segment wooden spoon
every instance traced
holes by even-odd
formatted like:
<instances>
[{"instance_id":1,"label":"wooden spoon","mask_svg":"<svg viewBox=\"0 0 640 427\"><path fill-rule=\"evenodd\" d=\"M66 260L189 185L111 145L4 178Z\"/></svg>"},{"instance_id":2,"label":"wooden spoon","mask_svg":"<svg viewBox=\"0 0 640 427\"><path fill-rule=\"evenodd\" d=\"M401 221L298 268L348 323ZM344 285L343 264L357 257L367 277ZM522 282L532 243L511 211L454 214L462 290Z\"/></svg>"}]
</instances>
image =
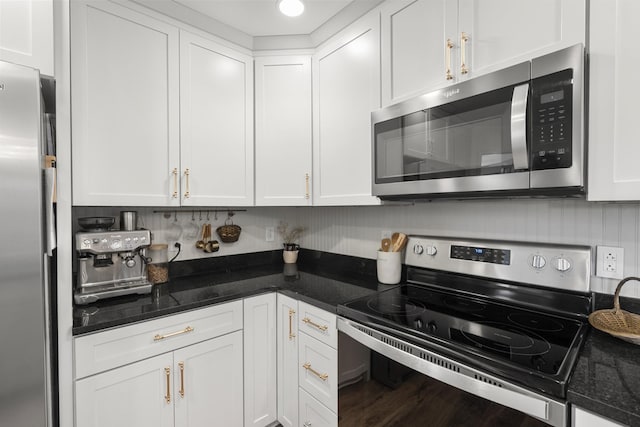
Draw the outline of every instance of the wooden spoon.
<instances>
[{"instance_id":1,"label":"wooden spoon","mask_svg":"<svg viewBox=\"0 0 640 427\"><path fill-rule=\"evenodd\" d=\"M388 238L384 238L381 243L383 252L389 252L391 245L391 240Z\"/></svg>"},{"instance_id":2,"label":"wooden spoon","mask_svg":"<svg viewBox=\"0 0 640 427\"><path fill-rule=\"evenodd\" d=\"M406 234L402 233L393 233L398 235L394 242L393 235L392 238L392 251L395 252L399 252L403 250L407 243L407 238Z\"/></svg>"}]
</instances>

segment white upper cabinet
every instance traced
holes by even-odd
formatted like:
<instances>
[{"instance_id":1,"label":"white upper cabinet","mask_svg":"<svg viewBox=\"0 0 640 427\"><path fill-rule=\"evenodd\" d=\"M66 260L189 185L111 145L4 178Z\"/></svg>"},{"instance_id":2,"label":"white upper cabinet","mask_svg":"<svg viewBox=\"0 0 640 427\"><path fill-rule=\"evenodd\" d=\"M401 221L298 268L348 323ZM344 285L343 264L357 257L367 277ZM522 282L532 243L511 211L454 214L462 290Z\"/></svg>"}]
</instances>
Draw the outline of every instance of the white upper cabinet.
<instances>
[{"instance_id":1,"label":"white upper cabinet","mask_svg":"<svg viewBox=\"0 0 640 427\"><path fill-rule=\"evenodd\" d=\"M182 206L242 206L253 205L253 61L249 55L242 54L196 35L181 30L180 37L180 109Z\"/></svg>"},{"instance_id":2,"label":"white upper cabinet","mask_svg":"<svg viewBox=\"0 0 640 427\"><path fill-rule=\"evenodd\" d=\"M361 205L380 204L379 199L372 196L372 174L371 112L380 108L379 14L370 13L321 46L313 57L314 124L313 139L313 205Z\"/></svg>"},{"instance_id":3,"label":"white upper cabinet","mask_svg":"<svg viewBox=\"0 0 640 427\"><path fill-rule=\"evenodd\" d=\"M39 69L41 74L54 76L53 21L53 0L1 0L0 5L0 60L6 61Z\"/></svg>"},{"instance_id":4,"label":"white upper cabinet","mask_svg":"<svg viewBox=\"0 0 640 427\"><path fill-rule=\"evenodd\" d=\"M518 63L586 40L586 0L525 0L521 1L501 0L462 0L458 2L418 0L391 1L382 8L382 70L383 104L388 105L422 92L441 87Z\"/></svg>"},{"instance_id":5,"label":"white upper cabinet","mask_svg":"<svg viewBox=\"0 0 640 427\"><path fill-rule=\"evenodd\" d=\"M311 56L279 56L277 57L258 57L255 61L255 110L256 132L255 142L256 206L311 206L312 139Z\"/></svg>"},{"instance_id":6,"label":"white upper cabinet","mask_svg":"<svg viewBox=\"0 0 640 427\"><path fill-rule=\"evenodd\" d=\"M640 145L637 141L637 101L640 94L640 90L635 84L628 84L636 78L636 71L640 65L640 53L635 45L635 41L640 34L637 19L640 14L640 3L636 0L592 0L590 4L590 39L589 56L590 60L589 95L589 163L587 197L590 201L640 200L640 169L637 165L637 160L640 156Z\"/></svg>"},{"instance_id":7,"label":"white upper cabinet","mask_svg":"<svg viewBox=\"0 0 640 427\"><path fill-rule=\"evenodd\" d=\"M414 95L425 89L440 86L448 83L447 75L453 80L458 58L452 53L457 32L458 3L446 0L402 0L385 2L381 10L381 20L382 40L381 44L382 66L382 105L389 105L409 96Z\"/></svg>"},{"instance_id":8,"label":"white upper cabinet","mask_svg":"<svg viewBox=\"0 0 640 427\"><path fill-rule=\"evenodd\" d=\"M179 166L179 93L178 30L172 26L111 2L98 2L74 1L71 5L72 135L73 171L73 204L81 205L162 206L179 205L180 198L172 196L179 185L170 172Z\"/></svg>"}]
</instances>

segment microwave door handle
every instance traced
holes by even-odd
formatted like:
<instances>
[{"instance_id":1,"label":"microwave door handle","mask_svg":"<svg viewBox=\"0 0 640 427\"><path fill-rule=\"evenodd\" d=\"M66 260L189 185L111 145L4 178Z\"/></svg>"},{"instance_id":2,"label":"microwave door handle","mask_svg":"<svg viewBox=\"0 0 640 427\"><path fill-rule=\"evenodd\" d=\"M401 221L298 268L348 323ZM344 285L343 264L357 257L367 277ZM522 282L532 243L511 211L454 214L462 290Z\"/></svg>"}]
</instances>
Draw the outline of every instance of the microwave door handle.
<instances>
[{"instance_id":1,"label":"microwave door handle","mask_svg":"<svg viewBox=\"0 0 640 427\"><path fill-rule=\"evenodd\" d=\"M513 162L515 170L529 169L529 164L527 146L527 124L526 120L527 116L527 110L529 87L529 83L514 87L511 105L511 139Z\"/></svg>"}]
</instances>

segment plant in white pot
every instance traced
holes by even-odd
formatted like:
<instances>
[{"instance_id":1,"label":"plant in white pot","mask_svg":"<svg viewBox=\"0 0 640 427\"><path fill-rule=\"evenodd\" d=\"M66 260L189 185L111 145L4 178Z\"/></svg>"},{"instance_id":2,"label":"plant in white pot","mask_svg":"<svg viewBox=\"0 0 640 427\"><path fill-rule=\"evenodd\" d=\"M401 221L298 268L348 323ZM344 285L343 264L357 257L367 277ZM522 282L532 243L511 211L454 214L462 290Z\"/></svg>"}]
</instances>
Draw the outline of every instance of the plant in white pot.
<instances>
[{"instance_id":1,"label":"plant in white pot","mask_svg":"<svg viewBox=\"0 0 640 427\"><path fill-rule=\"evenodd\" d=\"M295 263L297 260L299 248L299 244L297 242L306 228L305 227L297 226L290 229L287 223L281 221L277 229L283 241L283 258L285 263Z\"/></svg>"}]
</instances>

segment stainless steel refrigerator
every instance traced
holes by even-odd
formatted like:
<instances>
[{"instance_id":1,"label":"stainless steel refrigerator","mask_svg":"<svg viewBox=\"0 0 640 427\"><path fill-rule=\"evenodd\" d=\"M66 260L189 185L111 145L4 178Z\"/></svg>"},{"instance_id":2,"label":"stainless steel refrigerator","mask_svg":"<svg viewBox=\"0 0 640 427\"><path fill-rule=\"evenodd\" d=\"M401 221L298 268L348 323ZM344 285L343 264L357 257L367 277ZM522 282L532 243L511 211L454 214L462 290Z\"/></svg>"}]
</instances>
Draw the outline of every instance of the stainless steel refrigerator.
<instances>
[{"instance_id":1,"label":"stainless steel refrigerator","mask_svg":"<svg viewBox=\"0 0 640 427\"><path fill-rule=\"evenodd\" d=\"M45 192L43 102L41 98L40 76L37 70L0 61L0 241L3 245L0 249L0 426L23 427L52 426L51 383L52 366L49 267L49 258L46 253L47 239Z\"/></svg>"}]
</instances>

